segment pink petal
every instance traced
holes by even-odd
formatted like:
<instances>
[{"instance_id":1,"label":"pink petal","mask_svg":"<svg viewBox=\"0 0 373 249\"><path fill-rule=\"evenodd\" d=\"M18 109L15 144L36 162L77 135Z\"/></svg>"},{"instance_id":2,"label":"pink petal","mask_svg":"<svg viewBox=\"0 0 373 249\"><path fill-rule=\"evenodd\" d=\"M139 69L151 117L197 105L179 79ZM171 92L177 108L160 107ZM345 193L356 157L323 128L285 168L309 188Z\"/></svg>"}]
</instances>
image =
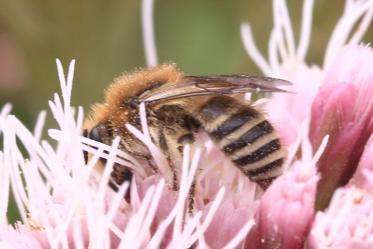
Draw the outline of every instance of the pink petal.
<instances>
[{"instance_id":1,"label":"pink petal","mask_svg":"<svg viewBox=\"0 0 373 249\"><path fill-rule=\"evenodd\" d=\"M373 190L373 137L372 135L364 149L363 155L362 155L355 174L352 180L351 181L352 184L356 186L366 190L369 191Z\"/></svg>"},{"instance_id":2,"label":"pink petal","mask_svg":"<svg viewBox=\"0 0 373 249\"><path fill-rule=\"evenodd\" d=\"M373 53L371 49L367 47L359 46L345 48L336 59L332 66L327 70L324 84L315 99L312 108L310 135L314 148L318 147L323 137L329 134L330 138L327 148L319 162L318 167L322 177L319 183L318 188L317 207L322 208L326 207L331 197L334 190L339 186L346 185L354 173L363 151L364 147L373 131L373 127L371 117L373 114L373 101L371 97L373 94Z\"/></svg>"},{"instance_id":3,"label":"pink petal","mask_svg":"<svg viewBox=\"0 0 373 249\"><path fill-rule=\"evenodd\" d=\"M337 190L332 199L328 209L324 211L319 211L317 214L310 233L308 241L308 248L312 249L325 248L347 248L352 249L373 248L373 199L371 193L368 193L363 190L352 187Z\"/></svg>"},{"instance_id":4,"label":"pink petal","mask_svg":"<svg viewBox=\"0 0 373 249\"><path fill-rule=\"evenodd\" d=\"M240 202L239 200L242 196L235 195L232 193L227 193L222 204L220 206L205 234L205 239L208 245L212 248L221 248L234 238L234 237L247 222L249 220L253 217L254 213L257 209L257 205L253 203L251 206L243 205L244 202ZM241 248L243 245L243 241L242 244L236 248Z\"/></svg>"},{"instance_id":5,"label":"pink petal","mask_svg":"<svg viewBox=\"0 0 373 249\"><path fill-rule=\"evenodd\" d=\"M289 80L293 85L286 89L296 94L288 93L283 93L273 94L266 107L266 113L268 113L269 119L273 122L279 133L285 145L289 145L296 141L300 127L305 120L309 119L311 111L311 106L322 80L322 72L317 66L310 67L303 65L298 65L297 70L291 69L283 69L282 75L277 76Z\"/></svg>"},{"instance_id":6,"label":"pink petal","mask_svg":"<svg viewBox=\"0 0 373 249\"><path fill-rule=\"evenodd\" d=\"M264 194L260 202L259 210L256 216L256 224L250 234L246 243L246 248L282 248L287 249L298 248L302 248L312 222L314 211L314 207L317 179L316 171L315 167L310 164L302 163L298 162L292 169L282 176L277 179L268 189Z\"/></svg>"},{"instance_id":7,"label":"pink petal","mask_svg":"<svg viewBox=\"0 0 373 249\"><path fill-rule=\"evenodd\" d=\"M38 249L49 248L44 246L43 246L39 243L38 239L34 237L31 231L25 231L25 229L18 230L13 228L11 226L7 227L0 228L0 247L3 248L25 249Z\"/></svg>"}]
</instances>

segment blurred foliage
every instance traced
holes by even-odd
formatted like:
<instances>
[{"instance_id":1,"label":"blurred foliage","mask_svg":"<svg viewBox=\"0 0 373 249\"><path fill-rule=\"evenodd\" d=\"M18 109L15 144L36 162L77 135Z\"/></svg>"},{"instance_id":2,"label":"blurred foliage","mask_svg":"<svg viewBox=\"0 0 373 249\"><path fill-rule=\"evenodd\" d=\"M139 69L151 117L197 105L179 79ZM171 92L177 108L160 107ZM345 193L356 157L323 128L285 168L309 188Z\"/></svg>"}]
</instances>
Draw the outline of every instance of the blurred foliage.
<instances>
[{"instance_id":1,"label":"blurred foliage","mask_svg":"<svg viewBox=\"0 0 373 249\"><path fill-rule=\"evenodd\" d=\"M52 98L53 92L59 92L59 88L55 62L55 58L60 58L66 67L71 58L77 59L73 95L73 105L82 105L87 112L90 104L102 99L103 90L113 78L123 72L145 65L141 29L141 1L121 0L67 0L63 1L51 0L0 0L0 46L4 45L0 55L0 105L6 102L13 102L14 111L31 129L38 113L41 109L48 109L47 100ZM245 73L260 74L254 63L246 55L240 37L239 26L244 21L249 21L253 27L256 43L262 51L267 51L268 38L272 25L272 12L271 1L247 0L218 1L214 0L196 1L168 0L155 0L155 22L156 40L160 62L172 61L189 74ZM311 52L307 58L308 62L320 64L327 41L335 24L343 10L344 0L316 0L315 4L311 46ZM288 0L295 33L298 34L301 19L302 1L296 0ZM363 40L372 41L373 33L371 29Z\"/></svg>"}]
</instances>

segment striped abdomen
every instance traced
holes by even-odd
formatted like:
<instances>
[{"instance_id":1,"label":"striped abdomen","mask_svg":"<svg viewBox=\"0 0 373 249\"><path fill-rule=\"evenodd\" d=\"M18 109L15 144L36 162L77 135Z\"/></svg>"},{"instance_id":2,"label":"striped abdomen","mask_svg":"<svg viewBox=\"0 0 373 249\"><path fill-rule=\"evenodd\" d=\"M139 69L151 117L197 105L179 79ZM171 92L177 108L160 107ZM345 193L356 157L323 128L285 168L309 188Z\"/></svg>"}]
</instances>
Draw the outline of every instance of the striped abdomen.
<instances>
[{"instance_id":1,"label":"striped abdomen","mask_svg":"<svg viewBox=\"0 0 373 249\"><path fill-rule=\"evenodd\" d=\"M234 98L227 96L217 96L209 98L200 108L198 119L206 131L226 155L230 157L234 164L252 180L258 183L262 188L266 189L272 181L282 173L282 166L285 154L278 137L273 127L263 115L253 108L245 104Z\"/></svg>"}]
</instances>

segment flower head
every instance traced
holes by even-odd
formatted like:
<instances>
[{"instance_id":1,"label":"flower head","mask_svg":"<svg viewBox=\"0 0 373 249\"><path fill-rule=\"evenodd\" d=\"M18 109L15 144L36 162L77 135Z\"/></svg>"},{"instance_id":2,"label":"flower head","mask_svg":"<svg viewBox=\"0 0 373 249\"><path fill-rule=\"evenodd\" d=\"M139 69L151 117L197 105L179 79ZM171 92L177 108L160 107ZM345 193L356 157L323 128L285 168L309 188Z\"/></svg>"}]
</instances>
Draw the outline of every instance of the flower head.
<instances>
[{"instance_id":1,"label":"flower head","mask_svg":"<svg viewBox=\"0 0 373 249\"><path fill-rule=\"evenodd\" d=\"M324 140L318 151L313 155L310 142L308 138L306 129L302 129L302 142L301 149L303 156L300 160L296 160L292 165L292 167L275 181L262 196L257 212L255 216L256 223L250 233L246 242L247 248L301 248L305 242L314 217L314 208L316 196L316 188L319 177L315 165L324 150L327 143L327 136Z\"/></svg>"},{"instance_id":2,"label":"flower head","mask_svg":"<svg viewBox=\"0 0 373 249\"><path fill-rule=\"evenodd\" d=\"M318 207L324 207L335 189L339 186L346 184L355 172L365 146L373 131L373 123L371 118L373 114L373 101L371 97L373 94L373 76L372 71L373 51L370 47L361 46L357 47L348 47L341 51L335 60L326 71L325 80L313 104L312 111L310 134L314 146L318 146L322 137L329 133L330 141L326 150L318 165L319 170L322 176L318 189L319 195Z\"/></svg>"},{"instance_id":3,"label":"flower head","mask_svg":"<svg viewBox=\"0 0 373 249\"><path fill-rule=\"evenodd\" d=\"M313 249L322 248L371 248L373 245L373 223L372 225L373 214L372 210L373 204L372 194L363 190L353 187L347 187L336 191L327 210L324 212L319 211L316 216L309 238L308 246Z\"/></svg>"},{"instance_id":4,"label":"flower head","mask_svg":"<svg viewBox=\"0 0 373 249\"><path fill-rule=\"evenodd\" d=\"M16 248L19 249L41 249L43 248L41 244L32 232L28 233L19 228L16 230L12 227L7 227L5 226L0 229L0 247L6 249Z\"/></svg>"},{"instance_id":5,"label":"flower head","mask_svg":"<svg viewBox=\"0 0 373 249\"><path fill-rule=\"evenodd\" d=\"M83 114L80 107L75 117L75 111L70 105L70 101L74 60L70 65L66 79L61 65L57 60L62 92L62 102L58 94L49 104L60 129L49 129L50 136L59 142L56 150L46 141L38 141L45 115L44 111L40 115L36 131L33 135L17 118L9 114L10 109L8 105L2 109L0 123L4 138L4 150L1 154L1 178L4 189L12 188L23 222L15 229L9 227L6 221L6 212L8 192L1 192L1 199L6 201L2 207L1 220L3 236L7 233L24 237L26 242L41 248L85 248L89 247L102 248L139 248L145 245L149 248L172 248L176 246L189 247L194 244L214 243L220 247L234 248L243 241L252 224L253 212L248 211L254 200L249 198L247 202L240 202L238 197L244 189L235 185L240 181L222 183L214 186L208 184L209 177L216 178L216 172L212 170L199 177L197 192L193 209L188 208L190 192L201 157L199 148L192 153L187 146L184 152L179 191L175 192L168 188L162 176L162 172L158 175L149 176L133 158L116 149L120 140L115 139L112 146L104 145L81 136ZM130 162L138 167L134 178L130 186L126 182L116 193L107 185L114 163ZM149 139L147 124L143 120L143 132L129 125L130 130L149 146L160 169L166 161L164 157ZM223 229L219 224L218 218L235 211L235 219L229 220L232 231L217 241L207 235ZM93 169L100 157L108 160L101 175ZM93 154L85 164L84 149ZM203 155L205 160L212 161L213 151ZM128 203L123 197L128 190L131 198ZM225 175L233 177L245 178L237 175L238 171ZM27 155L22 153L17 138L26 150ZM142 119L146 117L143 106L140 111ZM222 168L230 171L232 166ZM233 206L234 198L237 204ZM25 239L30 237L30 242Z\"/></svg>"},{"instance_id":6,"label":"flower head","mask_svg":"<svg viewBox=\"0 0 373 249\"><path fill-rule=\"evenodd\" d=\"M371 191L373 187L373 167L372 169L373 163L372 165L373 157L372 159L373 153L373 137L371 136L369 140L365 146L364 151L360 159L358 166L354 175L350 183L363 189L367 191Z\"/></svg>"},{"instance_id":7,"label":"flower head","mask_svg":"<svg viewBox=\"0 0 373 249\"><path fill-rule=\"evenodd\" d=\"M169 187L173 178L166 158L153 142L149 133L144 104L140 105L141 128L126 124L127 129L148 147L158 170L155 174L146 165L118 148L120 140L115 138L112 145L106 145L80 135L84 117L82 108L73 108L70 101L75 61L70 64L66 78L61 63L57 63L62 95L55 94L49 106L59 128L49 130L48 135L57 142L56 147L41 137L46 112L41 112L34 132L29 131L18 118L10 114L10 105L5 105L0 113L0 132L3 138L3 146L0 155L0 245L5 247L30 248L245 248L335 248L347 245L351 248L371 248L372 226L371 174L372 126L372 70L373 56L370 47L356 46L372 18L373 4L369 0L346 0L344 13L335 29L327 48L323 66L310 66L304 61L310 40L313 0L305 0L300 38L297 47L285 0L274 0L274 27L270 37L268 63L254 46L249 26L244 24L241 31L248 52L266 75L284 78L293 82L292 94L276 94L268 99L264 107L269 119L273 121L288 148L288 158L284 167L286 172L281 176L263 193L254 186L212 142L201 135L193 146L185 146L183 159L178 168L180 174L177 191ZM144 0L144 27L149 66L157 63L151 13L153 1ZM133 179L114 190L109 186L110 175L115 164L124 165L134 173ZM12 191L22 219L13 228L6 217L10 190ZM315 214L315 202L322 200L324 206L332 195L332 200L328 208ZM96 165L105 160L102 172L97 171ZM83 158L86 151L91 155L87 161ZM336 190L340 185L350 182L345 188Z\"/></svg>"}]
</instances>

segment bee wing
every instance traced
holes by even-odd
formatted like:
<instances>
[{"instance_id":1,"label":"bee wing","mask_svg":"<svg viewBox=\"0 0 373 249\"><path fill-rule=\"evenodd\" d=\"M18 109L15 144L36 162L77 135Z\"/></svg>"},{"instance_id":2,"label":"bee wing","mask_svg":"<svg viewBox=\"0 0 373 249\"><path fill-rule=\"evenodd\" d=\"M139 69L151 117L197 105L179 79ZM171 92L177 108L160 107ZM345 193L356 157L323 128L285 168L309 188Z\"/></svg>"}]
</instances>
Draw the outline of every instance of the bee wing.
<instances>
[{"instance_id":1,"label":"bee wing","mask_svg":"<svg viewBox=\"0 0 373 249\"><path fill-rule=\"evenodd\" d=\"M160 87L146 92L139 96L139 101L142 102L149 103L159 101L188 97L207 95L217 95L222 94L227 95L232 94L252 92L287 92L287 91L277 87L282 86L291 85L291 83L285 80L267 77L259 77L243 75L219 75L217 76L187 76L182 79L181 82L164 84Z\"/></svg>"}]
</instances>

